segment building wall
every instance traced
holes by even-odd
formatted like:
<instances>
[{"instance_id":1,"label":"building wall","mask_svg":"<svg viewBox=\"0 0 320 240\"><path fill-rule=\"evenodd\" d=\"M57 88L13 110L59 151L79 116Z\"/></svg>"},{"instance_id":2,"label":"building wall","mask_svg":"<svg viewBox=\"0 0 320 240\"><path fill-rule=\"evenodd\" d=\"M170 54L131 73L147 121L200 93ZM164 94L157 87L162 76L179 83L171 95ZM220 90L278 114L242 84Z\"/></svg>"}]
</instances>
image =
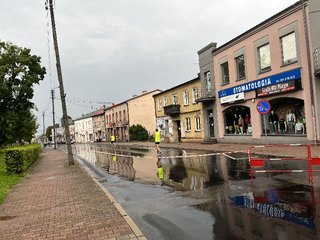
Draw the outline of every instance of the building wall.
<instances>
[{"instance_id":1,"label":"building wall","mask_svg":"<svg viewBox=\"0 0 320 240\"><path fill-rule=\"evenodd\" d=\"M107 141L110 141L111 134L115 134L116 140L117 141L128 141L129 139L129 122L128 107L126 102L125 102L118 104L105 109L105 113L106 133L106 137Z\"/></svg>"},{"instance_id":2,"label":"building wall","mask_svg":"<svg viewBox=\"0 0 320 240\"><path fill-rule=\"evenodd\" d=\"M139 124L146 128L150 135L154 133L156 126L156 118L154 113L155 105L154 101L152 96L162 91L158 90L154 90L156 91L151 91L146 93L144 92L139 96L132 98L128 100L127 101L129 113L129 122L130 126Z\"/></svg>"},{"instance_id":3,"label":"building wall","mask_svg":"<svg viewBox=\"0 0 320 240\"><path fill-rule=\"evenodd\" d=\"M257 98L255 91L245 91L242 102L228 102L226 105L221 103L221 97L216 101L217 107L217 114L219 126L219 141L239 141L239 139L226 135L226 112L233 107L248 109L250 110L252 126L252 133L250 137L246 136L246 141L258 140L262 140L264 136L263 125L263 117L257 110L257 104L260 100L265 99L272 103L277 99L278 104L282 97L285 102L288 99L294 99L304 101L304 112L306 120L306 136L304 137L299 135L300 138L291 140L302 142L308 140L310 141L314 139L314 126L312 123L312 112L310 98L310 86L308 70L308 60L306 52L306 44L304 32L303 15L301 7L297 6L289 11L261 24L259 27L243 35L234 41L231 41L227 44L213 52L214 72L215 84L218 92L253 81L261 79L267 79L275 75L296 69L301 69L301 81L302 89L300 90L274 95L268 95L264 97ZM286 65L282 64L282 51L280 37L292 32L295 32L297 52L297 61ZM261 46L265 43L269 43L270 47L271 66L271 70L263 73L259 73L257 47ZM237 72L235 58L240 54L244 54L246 70L246 79L237 80ZM229 72L230 84L222 85L222 77L221 64L227 61L229 65ZM276 104L271 104L273 109L277 108ZM284 115L283 111L277 113ZM270 127L268 124L267 130L268 132Z\"/></svg>"},{"instance_id":4,"label":"building wall","mask_svg":"<svg viewBox=\"0 0 320 240\"><path fill-rule=\"evenodd\" d=\"M98 111L97 112L92 118L93 122L94 142L95 141L106 141L105 127L104 110L102 109Z\"/></svg>"},{"instance_id":5,"label":"building wall","mask_svg":"<svg viewBox=\"0 0 320 240\"><path fill-rule=\"evenodd\" d=\"M76 142L81 143L85 143L92 142L94 141L93 134L93 124L92 117L88 117L90 118L85 118L76 120L74 121L75 125L75 138Z\"/></svg>"},{"instance_id":6,"label":"building wall","mask_svg":"<svg viewBox=\"0 0 320 240\"><path fill-rule=\"evenodd\" d=\"M200 74L201 89L199 87L199 100L202 104L202 108L204 135L204 142L216 141L215 137L218 131L218 126L215 122L215 119L217 119L217 113L214 102L216 98L214 77L213 64L212 52L216 47L216 43L210 43L205 47L198 51ZM211 86L212 87L208 86L208 77L208 73L210 77Z\"/></svg>"},{"instance_id":7,"label":"building wall","mask_svg":"<svg viewBox=\"0 0 320 240\"><path fill-rule=\"evenodd\" d=\"M193 102L193 89L196 89L197 94L201 86L199 77L195 80L189 81L185 83L172 88L154 96L156 118L157 120L157 127L161 131L162 140L168 142L179 142L179 135L181 136L180 141L183 142L202 142L204 135L203 119L202 112L201 103ZM176 104L180 105L180 113L176 115L166 115L164 111L164 107L175 105L173 100L173 96L176 96L177 100ZM189 103L185 105L184 96L184 92L189 92ZM199 125L200 129L196 129L196 118L200 119L199 120ZM188 125L186 118L191 119ZM167 99L167 103L165 105L165 99ZM186 126L189 125L190 129Z\"/></svg>"},{"instance_id":8,"label":"building wall","mask_svg":"<svg viewBox=\"0 0 320 240\"><path fill-rule=\"evenodd\" d=\"M318 73L320 69L320 32L319 28L320 16L320 1L316 0L309 0L308 8L307 6L306 11L307 20L310 24L309 25L308 32L310 39L311 47L310 52L312 60L314 60L313 64L311 64L312 72L313 73L317 70ZM320 94L316 94L320 92L320 75L316 76L312 73L312 81L314 82L315 100L316 103L320 103ZM320 139L320 118L317 116L315 124L318 130L317 135L318 139ZM316 104L316 107L314 115L318 116L320 112L320 104Z\"/></svg>"}]
</instances>

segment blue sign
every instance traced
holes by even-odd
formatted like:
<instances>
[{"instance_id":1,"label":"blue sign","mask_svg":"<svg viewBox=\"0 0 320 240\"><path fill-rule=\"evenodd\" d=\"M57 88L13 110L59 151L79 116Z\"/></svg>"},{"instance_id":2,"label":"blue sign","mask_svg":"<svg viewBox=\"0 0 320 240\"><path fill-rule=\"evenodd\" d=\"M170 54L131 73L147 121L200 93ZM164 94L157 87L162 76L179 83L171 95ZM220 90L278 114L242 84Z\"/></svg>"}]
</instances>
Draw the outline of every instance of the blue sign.
<instances>
[{"instance_id":1,"label":"blue sign","mask_svg":"<svg viewBox=\"0 0 320 240\"><path fill-rule=\"evenodd\" d=\"M257 109L260 114L268 114L271 110L271 106L269 102L265 100L260 100L262 101L259 101L257 105Z\"/></svg>"},{"instance_id":2,"label":"blue sign","mask_svg":"<svg viewBox=\"0 0 320 240\"><path fill-rule=\"evenodd\" d=\"M300 68L292 70L289 71L274 75L264 78L246 83L233 87L221 90L218 91L218 97L220 98L231 95L254 90L265 87L293 80L301 79L301 72Z\"/></svg>"}]
</instances>

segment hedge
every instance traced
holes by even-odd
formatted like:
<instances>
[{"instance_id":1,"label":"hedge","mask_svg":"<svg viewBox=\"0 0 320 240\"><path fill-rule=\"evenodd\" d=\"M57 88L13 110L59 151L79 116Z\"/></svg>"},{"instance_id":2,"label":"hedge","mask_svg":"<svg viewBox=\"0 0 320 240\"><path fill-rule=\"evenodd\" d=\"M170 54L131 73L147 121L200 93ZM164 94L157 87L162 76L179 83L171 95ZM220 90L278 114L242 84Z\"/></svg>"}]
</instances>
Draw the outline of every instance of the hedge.
<instances>
[{"instance_id":1,"label":"hedge","mask_svg":"<svg viewBox=\"0 0 320 240\"><path fill-rule=\"evenodd\" d=\"M38 144L32 144L23 146L19 147L15 147L11 148L5 150L5 158L6 170L9 175L14 174L18 174L25 173L39 157L41 152L41 146Z\"/></svg>"}]
</instances>

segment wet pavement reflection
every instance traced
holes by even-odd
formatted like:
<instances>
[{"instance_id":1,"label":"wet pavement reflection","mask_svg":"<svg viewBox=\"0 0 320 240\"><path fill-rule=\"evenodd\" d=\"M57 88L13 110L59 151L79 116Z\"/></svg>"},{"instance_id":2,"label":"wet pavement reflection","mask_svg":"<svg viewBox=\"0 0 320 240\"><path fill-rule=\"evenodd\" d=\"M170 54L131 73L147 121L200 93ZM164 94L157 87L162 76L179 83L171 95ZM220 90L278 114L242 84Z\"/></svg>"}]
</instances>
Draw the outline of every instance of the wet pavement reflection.
<instances>
[{"instance_id":1,"label":"wet pavement reflection","mask_svg":"<svg viewBox=\"0 0 320 240\"><path fill-rule=\"evenodd\" d=\"M143 230L150 239L295 239L320 239L319 202L320 198L318 185L308 183L306 173L264 173L250 176L250 168L247 155L239 153L233 154L215 154L202 151L185 151L181 149L162 149L162 156L158 157L154 148L119 146L115 150L108 144L93 145L73 145L74 154L88 161L105 170L109 175L116 176L125 181L110 187L127 208L128 212L141 217L134 220L141 224ZM172 212L168 211L168 206L163 206L165 200L154 192L155 188L151 189L147 186L157 186L170 192L175 192L179 199L171 201ZM274 169L298 169L303 164L286 163L277 162L267 166ZM175 222L176 215L183 215L188 213L189 223L181 221ZM154 205L148 208L144 200L152 197ZM143 184L147 191L136 188L133 183ZM129 187L139 193L139 197L127 191ZM184 214L180 205L183 197L185 201ZM194 224L201 224L198 230L194 229ZM212 215L210 217L202 216L201 212ZM171 223L171 230L163 228ZM179 232L181 237L177 237L173 232ZM159 197L150 196L151 192ZM172 196L167 194L166 201ZM144 206L137 207L138 202ZM190 220L192 216L198 220ZM155 205L159 207L155 212ZM121 193L121 189L127 189ZM174 234L176 238L171 238Z\"/></svg>"}]
</instances>

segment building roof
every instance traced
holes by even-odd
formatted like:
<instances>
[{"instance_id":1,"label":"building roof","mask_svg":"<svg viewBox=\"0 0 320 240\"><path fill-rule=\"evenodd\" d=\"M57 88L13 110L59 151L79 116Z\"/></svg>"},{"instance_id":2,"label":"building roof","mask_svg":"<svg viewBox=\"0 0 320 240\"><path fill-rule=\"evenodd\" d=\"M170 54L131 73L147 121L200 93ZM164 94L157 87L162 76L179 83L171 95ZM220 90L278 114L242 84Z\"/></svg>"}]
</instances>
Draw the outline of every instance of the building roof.
<instances>
[{"instance_id":1,"label":"building roof","mask_svg":"<svg viewBox=\"0 0 320 240\"><path fill-rule=\"evenodd\" d=\"M96 110L92 112L85 114L84 114L80 117L74 120L75 121L76 121L92 117L97 116L103 114L104 114L104 109L98 109L100 110Z\"/></svg>"},{"instance_id":2,"label":"building roof","mask_svg":"<svg viewBox=\"0 0 320 240\"><path fill-rule=\"evenodd\" d=\"M148 91L143 91L142 94L138 95L132 95L134 96L124 101L117 104L115 104L105 109L106 110L108 110L118 106L126 103L130 101L143 96L157 91L162 91L159 89L154 89L156 90Z\"/></svg>"},{"instance_id":3,"label":"building roof","mask_svg":"<svg viewBox=\"0 0 320 240\"><path fill-rule=\"evenodd\" d=\"M197 77L186 82L184 82L169 89L163 91L159 93L153 95L153 97L155 97L163 93L165 93L169 91L173 90L177 88L179 88L184 85L200 80L200 76L199 76L201 74L198 74L198 75Z\"/></svg>"}]
</instances>

